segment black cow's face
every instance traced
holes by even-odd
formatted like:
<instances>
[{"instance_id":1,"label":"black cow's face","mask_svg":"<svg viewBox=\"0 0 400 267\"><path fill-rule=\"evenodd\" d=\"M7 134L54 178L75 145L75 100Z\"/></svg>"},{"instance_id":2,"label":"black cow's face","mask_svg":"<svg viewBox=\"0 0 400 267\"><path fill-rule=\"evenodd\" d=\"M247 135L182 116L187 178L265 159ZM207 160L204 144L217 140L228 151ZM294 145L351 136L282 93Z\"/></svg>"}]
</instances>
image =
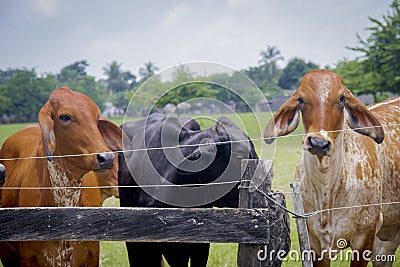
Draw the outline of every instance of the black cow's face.
<instances>
[{"instance_id":1,"label":"black cow's face","mask_svg":"<svg viewBox=\"0 0 400 267\"><path fill-rule=\"evenodd\" d=\"M187 131L191 137L183 140L181 146L181 151L186 160L182 162L177 166L176 171L177 174L176 181L185 181L186 184L189 180L195 183L209 183L223 176L228 176L235 177L240 175L240 163L241 159L247 159L252 158L255 153L254 149L247 136L231 122L223 119L208 129L201 131L193 132ZM186 132L183 128L182 132ZM203 167L200 170L199 166Z\"/></svg>"}]
</instances>

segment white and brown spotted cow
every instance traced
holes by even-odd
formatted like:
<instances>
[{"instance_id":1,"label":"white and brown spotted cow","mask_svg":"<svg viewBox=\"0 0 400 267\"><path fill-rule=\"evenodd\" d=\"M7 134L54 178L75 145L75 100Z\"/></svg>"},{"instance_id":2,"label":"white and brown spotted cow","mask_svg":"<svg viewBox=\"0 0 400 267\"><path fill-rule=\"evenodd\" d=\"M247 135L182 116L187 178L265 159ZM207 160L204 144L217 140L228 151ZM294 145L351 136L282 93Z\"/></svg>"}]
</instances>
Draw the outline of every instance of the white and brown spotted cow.
<instances>
[{"instance_id":1,"label":"white and brown spotted cow","mask_svg":"<svg viewBox=\"0 0 400 267\"><path fill-rule=\"evenodd\" d=\"M288 134L297 128L301 113L305 135L303 142L303 150L297 167L296 178L301 184L303 195L305 212L329 209L307 219L307 223L310 236L311 247L322 260L314 263L318 266L329 266L330 262L329 251L340 249L344 242L360 254L352 260L352 266L366 266L372 250L376 254L393 254L400 243L399 231L400 221L400 205L392 205L382 207L378 205L344 209L330 209L335 208L395 201L400 201L400 176L400 138L398 126L384 127L380 126L400 123L400 98L391 99L371 106L367 108L345 87L340 76L329 70L316 70L307 73L301 81L300 86L290 99L282 105L266 127L264 135L267 143L272 143L276 137ZM377 265L383 263L373 262Z\"/></svg>"}]
</instances>

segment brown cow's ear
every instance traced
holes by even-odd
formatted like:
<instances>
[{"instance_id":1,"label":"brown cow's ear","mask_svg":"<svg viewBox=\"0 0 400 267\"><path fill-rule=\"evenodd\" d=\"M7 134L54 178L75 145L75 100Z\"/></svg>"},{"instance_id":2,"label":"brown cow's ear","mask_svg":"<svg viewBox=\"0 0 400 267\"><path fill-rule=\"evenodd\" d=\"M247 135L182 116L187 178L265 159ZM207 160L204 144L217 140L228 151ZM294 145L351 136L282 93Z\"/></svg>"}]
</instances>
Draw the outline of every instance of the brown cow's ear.
<instances>
[{"instance_id":1,"label":"brown cow's ear","mask_svg":"<svg viewBox=\"0 0 400 267\"><path fill-rule=\"evenodd\" d=\"M52 107L50 101L47 101L46 103L41 109L38 115L38 119L42 134L43 139L45 146L46 155L48 160L52 161L54 156L56 143L55 142L54 126L54 122L52 118Z\"/></svg>"},{"instance_id":2,"label":"brown cow's ear","mask_svg":"<svg viewBox=\"0 0 400 267\"><path fill-rule=\"evenodd\" d=\"M346 95L345 104L345 108L347 113L346 120L350 128L359 133L367 136L373 139L378 144L384 141L384 132L382 127L378 120L371 114L362 102L355 97L349 91Z\"/></svg>"},{"instance_id":3,"label":"brown cow's ear","mask_svg":"<svg viewBox=\"0 0 400 267\"><path fill-rule=\"evenodd\" d=\"M271 144L277 137L286 135L294 131L297 127L299 123L300 117L300 112L297 99L293 95L289 100L282 105L273 117L268 123L264 131L264 140L267 144Z\"/></svg>"},{"instance_id":4,"label":"brown cow's ear","mask_svg":"<svg viewBox=\"0 0 400 267\"><path fill-rule=\"evenodd\" d=\"M108 146L112 151L120 151L123 149L122 142L122 132L121 128L120 128L112 122L104 118L100 118L98 121L98 127L101 134L104 140Z\"/></svg>"}]
</instances>

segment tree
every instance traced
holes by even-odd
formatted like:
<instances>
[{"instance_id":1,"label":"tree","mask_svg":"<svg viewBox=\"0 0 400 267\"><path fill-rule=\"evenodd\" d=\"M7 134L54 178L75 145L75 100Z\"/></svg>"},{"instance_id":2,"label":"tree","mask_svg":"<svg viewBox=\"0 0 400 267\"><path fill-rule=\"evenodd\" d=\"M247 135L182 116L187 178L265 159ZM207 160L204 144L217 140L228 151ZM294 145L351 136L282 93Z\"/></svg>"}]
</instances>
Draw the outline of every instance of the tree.
<instances>
[{"instance_id":1,"label":"tree","mask_svg":"<svg viewBox=\"0 0 400 267\"><path fill-rule=\"evenodd\" d=\"M216 99L220 100L222 102L227 103L232 102L237 103L241 100L239 96L232 90L230 89L235 86L234 81L234 79L232 79L232 76L226 73L217 73L209 75L204 79L209 82L209 86L210 88L216 90Z\"/></svg>"},{"instance_id":2,"label":"tree","mask_svg":"<svg viewBox=\"0 0 400 267\"><path fill-rule=\"evenodd\" d=\"M181 103L194 98L198 98L202 97L209 98L213 98L217 95L217 91L200 77L197 81L189 69L182 65L173 74L173 80L170 82L164 82L162 88L164 88L164 93L162 97L158 99L156 104L155 104L154 108L158 108L163 107L167 104L172 104L176 106ZM179 109L176 110L179 116Z\"/></svg>"},{"instance_id":3,"label":"tree","mask_svg":"<svg viewBox=\"0 0 400 267\"><path fill-rule=\"evenodd\" d=\"M78 75L83 76L87 76L86 69L89 65L86 60L81 60L83 61L79 61L67 66L68 67L63 68L63 70L71 70L75 71Z\"/></svg>"},{"instance_id":4,"label":"tree","mask_svg":"<svg viewBox=\"0 0 400 267\"><path fill-rule=\"evenodd\" d=\"M76 91L83 93L87 95L98 105L100 109L104 109L104 102L105 100L104 95L104 91L100 84L96 82L95 78L87 75L86 69L89 65L85 60L79 61L65 67L61 69L60 74L56 75L57 79L57 87L63 86L67 86Z\"/></svg>"},{"instance_id":5,"label":"tree","mask_svg":"<svg viewBox=\"0 0 400 267\"><path fill-rule=\"evenodd\" d=\"M127 113L128 116L133 116L135 117L139 116L143 116L147 114L146 112L150 111L153 108L159 97L165 93L167 89L165 84L157 76L148 80L139 87L139 84L136 90L129 90L126 94L126 98L127 102L132 101L132 104L128 106Z\"/></svg>"},{"instance_id":6,"label":"tree","mask_svg":"<svg viewBox=\"0 0 400 267\"><path fill-rule=\"evenodd\" d=\"M108 66L103 68L104 75L106 75L108 80L117 80L121 78L122 76L121 64L120 64L115 61L114 61L106 65Z\"/></svg>"},{"instance_id":7,"label":"tree","mask_svg":"<svg viewBox=\"0 0 400 267\"><path fill-rule=\"evenodd\" d=\"M263 70L260 66L254 67L250 66L250 67L242 71L263 91L265 91L265 89L263 87L265 83L265 74Z\"/></svg>"},{"instance_id":8,"label":"tree","mask_svg":"<svg viewBox=\"0 0 400 267\"><path fill-rule=\"evenodd\" d=\"M7 87L4 85L0 85L0 114L5 114L9 109L11 105L11 100L6 96L7 92Z\"/></svg>"},{"instance_id":9,"label":"tree","mask_svg":"<svg viewBox=\"0 0 400 267\"><path fill-rule=\"evenodd\" d=\"M127 105L128 107L129 101L127 92L116 92L118 93L114 94L111 100L112 104L116 107L120 109L126 109Z\"/></svg>"},{"instance_id":10,"label":"tree","mask_svg":"<svg viewBox=\"0 0 400 267\"><path fill-rule=\"evenodd\" d=\"M360 46L351 49L362 53L362 55L357 61L360 66L356 66L362 76L367 79L372 79L368 84L372 87L367 89L376 96L380 92L391 92L396 94L400 94L400 19L399 0L394 0L391 5L391 9L388 14L383 16L382 20L371 18L368 19L375 25L367 29L370 31L370 36L364 40L358 35ZM354 68L353 63L351 68Z\"/></svg>"},{"instance_id":11,"label":"tree","mask_svg":"<svg viewBox=\"0 0 400 267\"><path fill-rule=\"evenodd\" d=\"M193 81L188 83L182 84L172 88L161 98L158 100L157 105L158 107L162 107L168 104L172 104L177 105L181 103L194 98L205 97L213 98L217 92L215 90L210 88L206 83Z\"/></svg>"},{"instance_id":12,"label":"tree","mask_svg":"<svg viewBox=\"0 0 400 267\"><path fill-rule=\"evenodd\" d=\"M272 67L271 70L273 69L277 69L277 61L282 60L284 60L283 56L281 56L281 53L279 49L278 49L274 46L270 46L268 45L266 49L260 52L261 59L259 60L259 64L266 66L270 66Z\"/></svg>"},{"instance_id":13,"label":"tree","mask_svg":"<svg viewBox=\"0 0 400 267\"><path fill-rule=\"evenodd\" d=\"M16 75L17 75L18 71L17 69L8 69L6 70L0 70L0 85L5 84L8 80Z\"/></svg>"},{"instance_id":14,"label":"tree","mask_svg":"<svg viewBox=\"0 0 400 267\"><path fill-rule=\"evenodd\" d=\"M153 62L149 61L144 64L144 67L143 67L139 69L139 76L141 77L140 82L142 82L146 80L155 74L159 69Z\"/></svg>"},{"instance_id":15,"label":"tree","mask_svg":"<svg viewBox=\"0 0 400 267\"><path fill-rule=\"evenodd\" d=\"M110 95L114 93L125 92L132 89L136 86L136 76L131 73L132 72L127 71L123 71L121 68L121 64L120 64L115 61L114 61L107 65L109 66L103 68L104 73L107 77L106 81L105 79L106 88L109 96Z\"/></svg>"},{"instance_id":16,"label":"tree","mask_svg":"<svg viewBox=\"0 0 400 267\"><path fill-rule=\"evenodd\" d=\"M261 59L259 61L260 66L254 67L250 67L244 71L247 76L254 81L261 90L269 97L276 95L281 95L282 93L281 89L278 84L279 79L281 70L279 68L277 63L279 60L283 60L281 53L275 46L267 46L267 48L260 52Z\"/></svg>"},{"instance_id":17,"label":"tree","mask_svg":"<svg viewBox=\"0 0 400 267\"><path fill-rule=\"evenodd\" d=\"M3 111L12 121L19 122L30 122L37 121L37 114L41 108L48 99L50 94L56 87L56 81L52 75L47 76L42 78L37 76L36 72L33 68L32 70L17 70L15 76L7 80L6 84L1 86L1 90L0 90L2 97L7 103L6 107Z\"/></svg>"},{"instance_id":18,"label":"tree","mask_svg":"<svg viewBox=\"0 0 400 267\"><path fill-rule=\"evenodd\" d=\"M271 83L276 82L279 76L279 69L277 63L280 60L284 60L283 56L281 56L281 52L274 46L267 46L266 50L261 51L260 54L261 58L258 63L260 63L262 68L266 75L266 81L267 83Z\"/></svg>"},{"instance_id":19,"label":"tree","mask_svg":"<svg viewBox=\"0 0 400 267\"><path fill-rule=\"evenodd\" d=\"M279 79L279 86L282 88L286 89L290 89L292 90L298 87L301 79L306 73L312 70L320 68L319 67L319 66L311 62L306 62L302 59L298 58L294 58L290 60L289 61L287 65L282 71L282 73Z\"/></svg>"},{"instance_id":20,"label":"tree","mask_svg":"<svg viewBox=\"0 0 400 267\"><path fill-rule=\"evenodd\" d=\"M365 72L365 61L357 59L349 61L345 60L340 61L336 67L335 72L342 76L346 85L353 93L357 95L361 95L372 94L375 102L377 102L386 99L388 94L381 90L379 84L380 77L376 76L379 74L376 72Z\"/></svg>"}]
</instances>

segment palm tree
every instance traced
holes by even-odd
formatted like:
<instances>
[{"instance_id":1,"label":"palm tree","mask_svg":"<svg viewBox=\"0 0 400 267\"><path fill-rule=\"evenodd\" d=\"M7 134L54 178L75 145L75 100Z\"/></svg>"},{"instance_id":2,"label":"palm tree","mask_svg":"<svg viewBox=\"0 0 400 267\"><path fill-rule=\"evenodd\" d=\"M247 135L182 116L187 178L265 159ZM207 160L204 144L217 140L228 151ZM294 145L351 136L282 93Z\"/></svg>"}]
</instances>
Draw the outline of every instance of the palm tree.
<instances>
[{"instance_id":1,"label":"palm tree","mask_svg":"<svg viewBox=\"0 0 400 267\"><path fill-rule=\"evenodd\" d=\"M284 60L283 56L281 56L281 52L274 46L270 46L268 45L266 49L260 52L261 59L259 60L259 64L261 64L261 67L264 71L266 75L266 79L269 83L278 78L278 69L277 62L280 60Z\"/></svg>"},{"instance_id":2,"label":"palm tree","mask_svg":"<svg viewBox=\"0 0 400 267\"><path fill-rule=\"evenodd\" d=\"M107 78L108 81L113 80L117 80L121 78L122 73L121 68L121 64L120 64L115 61L114 61L109 64L107 64L107 67L103 67L104 74L108 77Z\"/></svg>"},{"instance_id":3,"label":"palm tree","mask_svg":"<svg viewBox=\"0 0 400 267\"><path fill-rule=\"evenodd\" d=\"M270 46L268 45L266 49L260 52L261 59L259 61L260 64L266 66L270 66L272 70L273 69L277 69L276 63L280 60L284 60L284 58L285 57L281 56L281 52L274 46Z\"/></svg>"},{"instance_id":4,"label":"palm tree","mask_svg":"<svg viewBox=\"0 0 400 267\"><path fill-rule=\"evenodd\" d=\"M120 68L122 64L120 64L115 61L113 61L105 67L103 68L104 74L108 77L105 81L108 95L112 93L123 92L133 88L136 84L136 76L131 73L128 71L124 71Z\"/></svg>"},{"instance_id":5,"label":"palm tree","mask_svg":"<svg viewBox=\"0 0 400 267\"><path fill-rule=\"evenodd\" d=\"M249 68L246 72L249 77L255 81L255 82L260 88L264 93L269 93L270 95L275 94L279 94L279 88L278 83L281 71L278 66L277 62L284 59L279 50L274 46L270 46L268 45L266 49L260 52L260 58L258 67L253 67Z\"/></svg>"},{"instance_id":6,"label":"palm tree","mask_svg":"<svg viewBox=\"0 0 400 267\"><path fill-rule=\"evenodd\" d=\"M143 81L149 78L155 74L159 69L153 62L149 61L145 63L144 62L144 67L140 68L139 71L139 76L141 77L141 81Z\"/></svg>"}]
</instances>

